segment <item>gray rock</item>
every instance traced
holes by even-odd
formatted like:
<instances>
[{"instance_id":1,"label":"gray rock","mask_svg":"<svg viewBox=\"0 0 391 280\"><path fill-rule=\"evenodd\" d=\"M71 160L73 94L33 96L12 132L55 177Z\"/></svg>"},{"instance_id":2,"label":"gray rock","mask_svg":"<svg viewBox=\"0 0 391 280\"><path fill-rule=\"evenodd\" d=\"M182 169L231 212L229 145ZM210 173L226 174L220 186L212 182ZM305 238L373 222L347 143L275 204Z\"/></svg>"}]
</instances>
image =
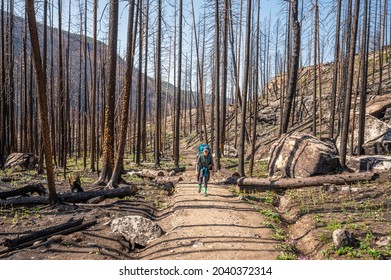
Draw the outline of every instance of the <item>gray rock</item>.
<instances>
[{"instance_id":1,"label":"gray rock","mask_svg":"<svg viewBox=\"0 0 391 280\"><path fill-rule=\"evenodd\" d=\"M390 153L391 151L391 128L389 128L385 133L378 135L378 137L370 141L367 142L362 146L364 154L369 155L385 155Z\"/></svg>"},{"instance_id":2,"label":"gray rock","mask_svg":"<svg viewBox=\"0 0 391 280\"><path fill-rule=\"evenodd\" d=\"M344 186L342 187L341 188L341 192L344 193L351 193L351 189L350 186Z\"/></svg>"},{"instance_id":3,"label":"gray rock","mask_svg":"<svg viewBox=\"0 0 391 280\"><path fill-rule=\"evenodd\" d=\"M121 234L125 239L131 243L132 250L134 250L136 244L140 245L144 247L148 245L148 243L155 239L159 238L162 234L162 230L158 224L147 218L140 216L126 216L120 218L114 219L111 223L111 229L113 233L117 234Z\"/></svg>"},{"instance_id":4,"label":"gray rock","mask_svg":"<svg viewBox=\"0 0 391 280\"><path fill-rule=\"evenodd\" d=\"M4 168L20 167L25 169L29 169L31 170L35 168L35 167L38 163L38 157L31 153L13 153L8 156L4 165Z\"/></svg>"},{"instance_id":5,"label":"gray rock","mask_svg":"<svg viewBox=\"0 0 391 280\"><path fill-rule=\"evenodd\" d=\"M63 241L63 236L59 235L55 235L49 238L48 239L47 241L51 243L58 243Z\"/></svg>"},{"instance_id":6,"label":"gray rock","mask_svg":"<svg viewBox=\"0 0 391 280\"><path fill-rule=\"evenodd\" d=\"M391 170L391 156L377 155L372 155L374 156L370 156L350 157L348 160L348 166L358 172L367 171L381 171L379 172Z\"/></svg>"},{"instance_id":7,"label":"gray rock","mask_svg":"<svg viewBox=\"0 0 391 280\"><path fill-rule=\"evenodd\" d=\"M390 237L386 236L382 236L376 243L376 245L380 247L384 247L390 245L391 243Z\"/></svg>"},{"instance_id":8,"label":"gray rock","mask_svg":"<svg viewBox=\"0 0 391 280\"><path fill-rule=\"evenodd\" d=\"M193 244L193 247L197 248L198 247L204 247L204 243L199 241L195 241Z\"/></svg>"},{"instance_id":9,"label":"gray rock","mask_svg":"<svg viewBox=\"0 0 391 280\"><path fill-rule=\"evenodd\" d=\"M368 155L372 155L379 154L376 150L381 150L377 143L382 143L383 139L390 130L391 126L375 117L367 114L365 120L365 124L364 141L363 150L364 154ZM354 142L353 151L357 154L358 133L358 129L355 129L353 135L353 144ZM340 136L336 141L338 149L340 149ZM350 148L350 141L348 141L347 146L347 150L351 149ZM355 127L358 128L358 117L356 119Z\"/></svg>"},{"instance_id":10,"label":"gray rock","mask_svg":"<svg viewBox=\"0 0 391 280\"><path fill-rule=\"evenodd\" d=\"M271 148L269 163L269 175L271 176L280 175L284 177L299 178L308 177L316 175L335 174L341 167L339 160L338 152L336 146L330 141L320 140L311 135L303 133L284 134Z\"/></svg>"},{"instance_id":11,"label":"gray rock","mask_svg":"<svg viewBox=\"0 0 391 280\"><path fill-rule=\"evenodd\" d=\"M333 242L336 249L343 247L352 246L353 246L356 244L356 240L353 234L345 230L341 229L336 229L338 230L334 230L333 235Z\"/></svg>"},{"instance_id":12,"label":"gray rock","mask_svg":"<svg viewBox=\"0 0 391 280\"><path fill-rule=\"evenodd\" d=\"M387 121L391 120L391 108L387 108L384 114L383 121Z\"/></svg>"},{"instance_id":13,"label":"gray rock","mask_svg":"<svg viewBox=\"0 0 391 280\"><path fill-rule=\"evenodd\" d=\"M77 207L78 206L70 205L60 205L57 207L57 211L60 212L65 212L74 211Z\"/></svg>"},{"instance_id":14,"label":"gray rock","mask_svg":"<svg viewBox=\"0 0 391 280\"><path fill-rule=\"evenodd\" d=\"M225 145L224 148L224 156L230 158L237 158L238 156L238 151L233 147L229 145Z\"/></svg>"},{"instance_id":15,"label":"gray rock","mask_svg":"<svg viewBox=\"0 0 391 280\"><path fill-rule=\"evenodd\" d=\"M321 187L321 191L333 193L337 191L338 190L336 186L333 184L325 184Z\"/></svg>"},{"instance_id":16,"label":"gray rock","mask_svg":"<svg viewBox=\"0 0 391 280\"><path fill-rule=\"evenodd\" d=\"M274 111L270 113L263 113L259 114L257 118L257 122L261 124L262 125L266 125L264 124L271 125L276 125L277 121L277 116Z\"/></svg>"}]
</instances>

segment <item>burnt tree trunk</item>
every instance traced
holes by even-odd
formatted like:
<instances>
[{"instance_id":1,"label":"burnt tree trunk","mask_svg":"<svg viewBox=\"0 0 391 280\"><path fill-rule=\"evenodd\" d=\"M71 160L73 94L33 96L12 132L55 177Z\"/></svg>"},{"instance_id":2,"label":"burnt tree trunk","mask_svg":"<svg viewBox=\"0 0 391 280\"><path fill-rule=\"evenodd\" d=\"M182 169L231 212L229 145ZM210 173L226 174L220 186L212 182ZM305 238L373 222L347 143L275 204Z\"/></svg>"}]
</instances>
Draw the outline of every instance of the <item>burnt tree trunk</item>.
<instances>
[{"instance_id":1,"label":"burnt tree trunk","mask_svg":"<svg viewBox=\"0 0 391 280\"><path fill-rule=\"evenodd\" d=\"M115 103L116 81L117 55L118 22L118 1L114 0L110 0L110 9L109 36L108 40L109 44L108 49L108 59L105 71L106 76L105 81L106 85L105 94L105 109L104 132L102 163L102 170L97 184L102 184L112 176L114 165L114 117Z\"/></svg>"},{"instance_id":2,"label":"burnt tree trunk","mask_svg":"<svg viewBox=\"0 0 391 280\"><path fill-rule=\"evenodd\" d=\"M25 0L26 9L28 17L30 37L31 43L34 62L35 74L37 87L37 91L39 102L39 108L40 112L39 114L43 137L44 150L46 165L47 176L49 191L49 202L54 205L58 199L55 186L53 162L52 161L52 142L51 144L48 116L47 99L46 88L44 84L45 80L43 77L41 58L38 35L34 6L34 1Z\"/></svg>"},{"instance_id":3,"label":"burnt tree trunk","mask_svg":"<svg viewBox=\"0 0 391 280\"><path fill-rule=\"evenodd\" d=\"M293 52L291 58L291 62L289 71L290 71L288 87L284 107L283 114L282 133L286 133L288 130L289 120L291 113L293 99L294 99L296 92L297 81L299 64L300 48L300 24L298 20L298 0L292 0L292 9L293 31Z\"/></svg>"}]
</instances>

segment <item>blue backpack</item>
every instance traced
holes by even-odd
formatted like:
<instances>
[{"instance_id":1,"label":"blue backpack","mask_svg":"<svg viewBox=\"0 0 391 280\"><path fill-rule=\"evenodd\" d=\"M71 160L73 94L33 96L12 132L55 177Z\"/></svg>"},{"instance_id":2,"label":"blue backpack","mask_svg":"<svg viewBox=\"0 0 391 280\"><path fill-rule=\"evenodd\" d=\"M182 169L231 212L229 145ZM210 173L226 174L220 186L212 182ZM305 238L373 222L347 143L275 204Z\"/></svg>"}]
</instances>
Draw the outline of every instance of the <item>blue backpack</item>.
<instances>
[{"instance_id":1,"label":"blue backpack","mask_svg":"<svg viewBox=\"0 0 391 280\"><path fill-rule=\"evenodd\" d=\"M199 154L200 156L205 148L208 149L210 155L211 151L209 144L201 144L198 148L198 156Z\"/></svg>"}]
</instances>

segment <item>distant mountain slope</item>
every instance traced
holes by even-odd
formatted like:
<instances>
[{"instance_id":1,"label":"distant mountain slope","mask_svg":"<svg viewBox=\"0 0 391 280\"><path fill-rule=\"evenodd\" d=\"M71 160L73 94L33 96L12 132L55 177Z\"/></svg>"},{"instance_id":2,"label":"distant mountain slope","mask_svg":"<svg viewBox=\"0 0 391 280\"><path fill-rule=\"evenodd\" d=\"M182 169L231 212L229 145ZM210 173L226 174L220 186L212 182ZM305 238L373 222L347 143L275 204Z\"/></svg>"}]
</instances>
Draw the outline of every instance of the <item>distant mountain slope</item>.
<instances>
[{"instance_id":1,"label":"distant mountain slope","mask_svg":"<svg viewBox=\"0 0 391 280\"><path fill-rule=\"evenodd\" d=\"M79 101L79 96L82 104L84 103L84 38L82 37L82 44L80 47L80 35L63 31L62 34L63 56L64 67L68 67L66 58L69 51L69 64L70 96L71 106L77 106ZM20 69L22 69L23 59L23 41L25 30L25 19L20 17L14 16L13 44L14 48L15 74L15 82L20 83ZM47 51L48 49L47 60L48 88L50 91L51 57L51 40L50 33L53 32L53 64L54 90L56 87L57 67L58 53L58 29L48 27L48 31ZM98 87L100 96L103 97L103 77L102 72L105 62L105 54L107 51L107 45L98 40L97 66L99 85ZM124 85L125 65L125 60L118 55L117 60L117 101L116 111L120 108L120 104ZM87 37L87 65L88 95L90 95L92 71L93 41L92 37ZM155 91L154 88L154 79L149 76L147 84L147 102L151 102L155 105L154 98ZM133 105L136 102L138 69L134 67L133 78L133 95L132 93ZM27 34L27 64L28 70L31 65L29 36ZM38 22L38 29L41 46L43 44L43 25ZM169 83L168 101L171 102L174 86ZM166 87L167 83L163 83L162 98L164 104L166 98ZM98 103L103 107L103 100L98 99ZM151 110L151 105L146 107ZM80 56L82 60L80 65ZM43 48L41 47L41 55Z\"/></svg>"}]
</instances>

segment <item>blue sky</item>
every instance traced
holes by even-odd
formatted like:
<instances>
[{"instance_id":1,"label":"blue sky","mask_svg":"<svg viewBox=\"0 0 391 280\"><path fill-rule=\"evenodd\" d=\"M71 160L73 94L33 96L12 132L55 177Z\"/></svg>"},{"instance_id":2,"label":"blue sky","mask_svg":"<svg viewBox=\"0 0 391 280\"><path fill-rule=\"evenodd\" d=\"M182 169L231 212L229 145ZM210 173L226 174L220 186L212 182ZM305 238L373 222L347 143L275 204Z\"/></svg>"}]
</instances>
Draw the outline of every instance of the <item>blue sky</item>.
<instances>
[{"instance_id":1,"label":"blue sky","mask_svg":"<svg viewBox=\"0 0 391 280\"><path fill-rule=\"evenodd\" d=\"M128 13L128 0L120 0L119 7L119 32L118 36L121 49L120 54L122 55L125 49L127 29ZM279 11L281 10L281 0L261 0L261 18L265 19L271 15L273 21L275 21L279 15ZM107 0L99 0L99 5L98 20L102 19L99 26L98 37L102 40L106 39L108 26L106 26L109 7ZM79 24L80 20L79 9L80 2L83 8L84 6L85 0L71 0L71 8L72 18L71 29L73 33L79 33ZM164 19L167 24L173 25L173 18L174 8L172 7L174 0L163 0L164 11L165 15ZM184 30L185 36L192 31L187 29L192 24L191 13L191 0L184 0L183 2L185 7L184 18L187 23L185 23ZM89 35L92 36L92 25L93 9L92 0L87 0L88 6L88 25L87 27ZM67 30L67 25L69 9L69 0L63 0L63 29ZM203 6L206 0L194 0L196 16L203 12ZM39 16L42 9L42 4L37 0L37 20L40 20ZM16 4L19 8L17 12L21 13L23 9L23 1L16 0L20 2ZM57 26L58 19L57 10L55 10L54 21L54 26ZM155 6L158 0L150 0L153 6ZM57 9L57 0L54 0L55 4L55 9ZM153 14L150 18L154 18Z\"/></svg>"},{"instance_id":2,"label":"blue sky","mask_svg":"<svg viewBox=\"0 0 391 280\"><path fill-rule=\"evenodd\" d=\"M282 12L283 7L287 7L286 1L281 0L260 0L261 6L261 23L266 24L271 17L272 37L273 35L273 28L279 18L281 19L281 25L284 26L285 22L285 18L286 14ZM320 9L322 24L321 36L325 45L325 61L329 61L332 56L330 45L333 42L327 38L325 33L335 31L331 27L334 20L327 17L328 12L331 8L330 3L336 2L331 0L322 0ZM69 11L69 3L71 8L71 32L76 33L80 33L80 12L79 8L80 2L83 8L86 0L63 0L63 29L67 30L68 17ZM128 14L128 0L120 0L119 7L119 17L118 52L123 58L125 54ZM192 23L191 8L191 0L183 0L184 6L184 56L190 51L191 36L193 35L191 28ZM307 23L304 23L302 34L302 49L306 49L309 41L312 26L309 24L312 20L312 1L302 0L299 4L299 10L303 2L306 6L303 15ZM107 23L109 8L108 1L99 0L99 10L98 14L99 26L98 36L100 40L104 41L107 36L108 27ZM174 6L175 0L163 0L164 14L163 18L166 30L170 27L174 26ZM88 10L88 19L87 23L88 35L92 37L92 31L93 9L92 0L87 0ZM207 1L214 1L212 0L194 0L195 10L197 18L203 11L203 7ZM150 16L150 25L156 25L156 8L157 0L150 0L152 12ZM23 0L16 0L16 12L23 16ZM37 13L37 21L42 17L42 1L36 1ZM168 63L168 52L174 52L170 48L163 56L163 67L167 67ZM168 49L170 35L166 32L164 35L163 45ZM57 26L57 0L53 0L55 4L54 26ZM271 55L273 62L275 39L271 39ZM284 45L283 38L280 32L280 37L279 47L282 51ZM243 13L245 18L246 5L247 1L243 1ZM149 55L153 61L153 49L151 46ZM306 64L305 52L303 52L303 63ZM258 0L253 0L253 9L255 9L255 4ZM149 75L153 75L153 69L151 66ZM150 36L150 42L152 42L154 36ZM241 2L233 0L233 4ZM172 74L169 82L172 82ZM281 32L284 32L282 27ZM167 73L162 74L167 76Z\"/></svg>"}]
</instances>

